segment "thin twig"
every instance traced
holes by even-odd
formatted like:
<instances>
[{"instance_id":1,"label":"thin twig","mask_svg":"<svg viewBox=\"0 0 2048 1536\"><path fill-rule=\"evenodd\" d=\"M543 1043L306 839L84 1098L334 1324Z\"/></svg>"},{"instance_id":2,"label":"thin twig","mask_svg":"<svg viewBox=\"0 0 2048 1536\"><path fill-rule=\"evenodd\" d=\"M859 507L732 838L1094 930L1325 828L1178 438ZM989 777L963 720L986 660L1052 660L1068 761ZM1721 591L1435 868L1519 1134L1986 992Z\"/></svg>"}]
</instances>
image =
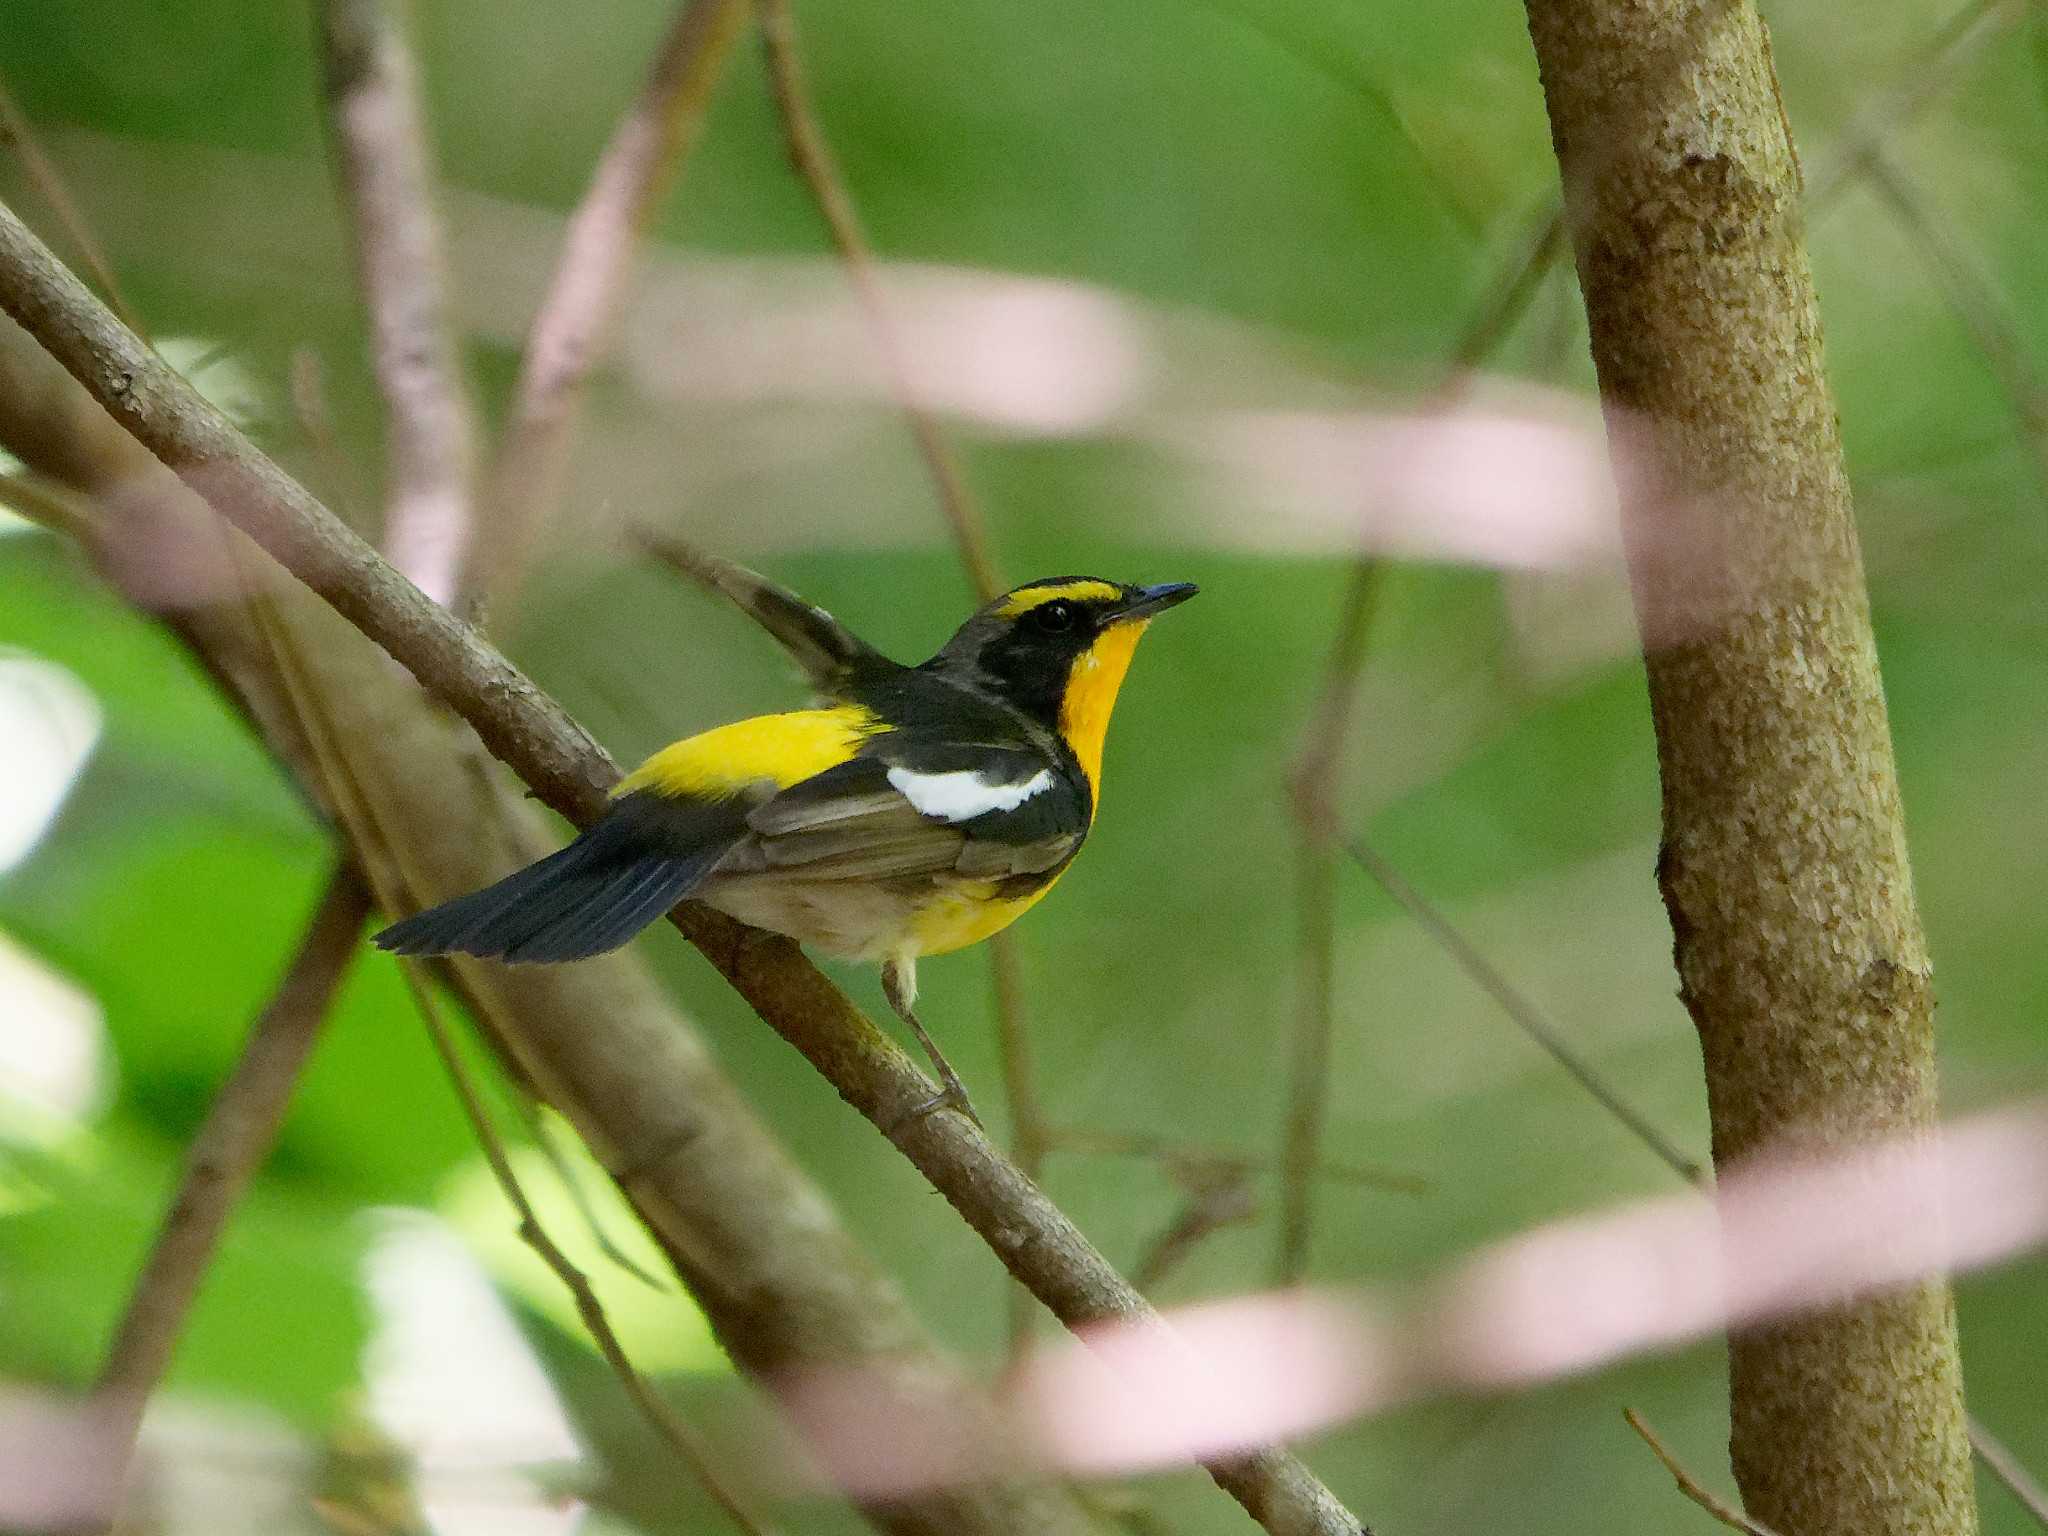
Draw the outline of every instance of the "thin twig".
<instances>
[{"instance_id":1,"label":"thin twig","mask_svg":"<svg viewBox=\"0 0 2048 1536\"><path fill-rule=\"evenodd\" d=\"M275 992L258 1017L236 1065L221 1086L187 1150L177 1191L162 1221L96 1379L96 1392L124 1402L135 1415L163 1377L184 1321L232 1212L274 1143L292 1093L360 942L371 898L352 866L335 871Z\"/></svg>"},{"instance_id":2,"label":"thin twig","mask_svg":"<svg viewBox=\"0 0 2048 1536\"><path fill-rule=\"evenodd\" d=\"M1748 1516L1704 1488L1675 1457L1633 1408L1626 1408L1623 1415L1631 1428L1642 1438L1675 1481L1679 1491L1723 1525L1751 1536L1777 1536L1770 1527Z\"/></svg>"},{"instance_id":3,"label":"thin twig","mask_svg":"<svg viewBox=\"0 0 2048 1536\"><path fill-rule=\"evenodd\" d=\"M327 396L323 372L318 355L309 347L295 348L290 361L289 390L293 416L328 486L326 497L341 517L360 532L367 524L361 509L367 504L353 464L341 447Z\"/></svg>"},{"instance_id":4,"label":"thin twig","mask_svg":"<svg viewBox=\"0 0 2048 1536\"><path fill-rule=\"evenodd\" d=\"M1243 1175L1269 1175L1276 1165L1267 1159L1210 1145L1139 1133L1111 1132L1081 1127L1056 1127L1053 1133L1055 1149L1063 1153L1132 1158L1160 1164L1170 1170L1216 1168ZM1327 1181L1418 1196L1432 1193L1434 1184L1421 1176L1393 1168L1323 1159L1314 1166L1314 1176Z\"/></svg>"},{"instance_id":5,"label":"thin twig","mask_svg":"<svg viewBox=\"0 0 2048 1536\"><path fill-rule=\"evenodd\" d=\"M2048 1492L2017 1458L2007 1445L1972 1414L1969 1419L1968 1430L1974 1452L1986 1468L2044 1529L2048 1529Z\"/></svg>"},{"instance_id":6,"label":"thin twig","mask_svg":"<svg viewBox=\"0 0 2048 1536\"><path fill-rule=\"evenodd\" d=\"M560 1140L537 1098L523 1086L514 1084L512 1096L531 1144L540 1152L575 1209L593 1246L605 1259L655 1291L669 1294L673 1289L627 1254L606 1228L582 1172Z\"/></svg>"},{"instance_id":7,"label":"thin twig","mask_svg":"<svg viewBox=\"0 0 2048 1536\"><path fill-rule=\"evenodd\" d=\"M1313 1216L1313 1172L1320 1158L1329 1100L1333 1035L1336 871L1333 851L1337 782L1381 570L1379 562L1365 558L1353 566L1308 735L1290 784L1299 833L1296 862L1299 935L1296 1011L1289 1046L1288 1084L1281 1154L1281 1211L1273 1277L1277 1285L1293 1285L1306 1273Z\"/></svg>"},{"instance_id":8,"label":"thin twig","mask_svg":"<svg viewBox=\"0 0 2048 1536\"><path fill-rule=\"evenodd\" d=\"M616 128L569 223L558 263L527 337L502 439L489 473L485 509L489 522L488 550L472 583L477 603L497 607L511 602L543 521L559 495L588 377L607 343L647 226L690 152L729 50L748 12L747 0L685 0L674 16L639 94Z\"/></svg>"},{"instance_id":9,"label":"thin twig","mask_svg":"<svg viewBox=\"0 0 2048 1536\"><path fill-rule=\"evenodd\" d=\"M1963 322L2006 397L2033 458L2036 477L2044 491L2048 491L2048 382L2035 366L1996 289L1978 273L1941 224L1927 213L1923 194L1881 144L1871 146L1863 162L1869 181L1916 245L1953 313Z\"/></svg>"},{"instance_id":10,"label":"thin twig","mask_svg":"<svg viewBox=\"0 0 2048 1536\"><path fill-rule=\"evenodd\" d=\"M418 592L124 328L11 212L0 206L0 307L22 324L131 435L181 475L203 498L402 664L476 729L479 739L551 807L581 826L603 811L618 768L578 724L468 626ZM971 1122L955 1113L912 1115L935 1091L923 1072L787 940L753 930L687 902L670 917L774 1029L806 1055L846 1101L879 1126L1012 1271L1070 1328L1111 1318L1152 1324L1158 1316L1061 1211ZM1294 1456L1276 1447L1208 1458L1205 1464L1214 1480L1270 1530L1354 1536L1360 1523Z\"/></svg>"},{"instance_id":11,"label":"thin twig","mask_svg":"<svg viewBox=\"0 0 2048 1536\"><path fill-rule=\"evenodd\" d=\"M1361 837L1345 839L1345 851L1398 904L1405 909L1510 1018L1596 1100L1672 1170L1694 1185L1705 1185L1707 1170L1677 1147L1614 1089L1527 997L1522 994L1473 945L1376 850Z\"/></svg>"},{"instance_id":12,"label":"thin twig","mask_svg":"<svg viewBox=\"0 0 2048 1536\"><path fill-rule=\"evenodd\" d=\"M403 961L399 969L455 1089L494 1176L519 1217L519 1234L569 1289L580 1317L600 1352L652 1427L680 1454L701 1486L748 1536L765 1536L764 1527L747 1511L719 1473L703 1442L667 1401L655 1392L624 1351L587 1280L546 1233L519 1185L494 1129L414 962ZM245 573L245 599L265 639L317 765L328 800L356 846L377 849L379 856L365 860L379 905L387 911L411 910L418 905L398 888L403 878L374 872L399 867L392 842L371 799L356 781L317 690L274 603ZM237 566L244 560L231 534L222 532Z\"/></svg>"},{"instance_id":13,"label":"thin twig","mask_svg":"<svg viewBox=\"0 0 2048 1536\"><path fill-rule=\"evenodd\" d=\"M437 602L452 602L472 538L475 427L447 305L444 242L434 203L434 176L415 59L393 0L320 0L324 87L333 156L352 232L359 287L369 316L372 363L383 403L388 456L383 543L395 565Z\"/></svg>"},{"instance_id":14,"label":"thin twig","mask_svg":"<svg viewBox=\"0 0 2048 1536\"><path fill-rule=\"evenodd\" d=\"M1280 1285L1299 1281L1307 1266L1313 1219L1312 1171L1320 1160L1330 1087L1334 1008L1337 799L1374 602L1383 572L1380 561L1363 553L1353 563L1313 712L1289 779L1290 800L1297 827L1296 879L1299 928L1297 994L1282 1141L1283 1190L1273 1276ZM1548 207L1464 325L1428 411L1443 413L1455 409L1468 387L1468 375L1503 342L1541 287L1541 281L1566 246L1562 205Z\"/></svg>"},{"instance_id":15,"label":"thin twig","mask_svg":"<svg viewBox=\"0 0 2048 1536\"><path fill-rule=\"evenodd\" d=\"M923 403L906 350L890 310L856 206L813 105L801 61L792 0L757 0L766 68L792 166L809 191L839 253L876 345L893 399L925 465L964 570L980 601L987 602L1003 590L983 517L959 461L932 411ZM988 957L1013 1155L1029 1180L1041 1179L1052 1136L1038 1084L1014 936L1006 931L991 938ZM1035 1309L1027 1291L1012 1288L1008 1344L1014 1361L1028 1345Z\"/></svg>"},{"instance_id":16,"label":"thin twig","mask_svg":"<svg viewBox=\"0 0 2048 1536\"><path fill-rule=\"evenodd\" d=\"M733 1523L748 1536L769 1536L775 1527L753 1514L719 1471L708 1444L634 1364L618 1338L586 1275L569 1259L544 1228L520 1184L489 1116L414 961L401 961L401 973L496 1181L516 1216L518 1234L568 1289L582 1324L649 1424L690 1466L692 1474Z\"/></svg>"},{"instance_id":17,"label":"thin twig","mask_svg":"<svg viewBox=\"0 0 2048 1536\"><path fill-rule=\"evenodd\" d=\"M986 529L950 447L919 392L909 358L890 313L855 206L810 102L797 49L794 16L790 0L758 0L764 53L790 160L810 191L838 249L877 344L891 390L924 458L969 576L983 602L1002 591L989 550Z\"/></svg>"},{"instance_id":18,"label":"thin twig","mask_svg":"<svg viewBox=\"0 0 2048 1536\"><path fill-rule=\"evenodd\" d=\"M138 334L144 333L137 314L128 302L116 278L111 263L55 165L42 148L28 118L4 81L0 81L0 135L19 157L28 178L64 230L116 314Z\"/></svg>"},{"instance_id":19,"label":"thin twig","mask_svg":"<svg viewBox=\"0 0 2048 1536\"><path fill-rule=\"evenodd\" d=\"M1867 158L1936 99L1953 82L1963 65L2001 29L2017 22L2024 13L2024 0L1967 0L1894 70L1886 86L1867 100L1810 179L1803 205L1809 212L1826 205L1847 188L1864 169Z\"/></svg>"},{"instance_id":20,"label":"thin twig","mask_svg":"<svg viewBox=\"0 0 2048 1536\"><path fill-rule=\"evenodd\" d=\"M1035 1055L1022 990L1017 949L1010 933L994 934L989 947L989 967L1006 1105L1011 1127L1011 1153L1027 1179L1039 1183L1055 1138L1038 1091ZM1011 1365L1021 1360L1030 1343L1038 1306L1026 1287L1013 1283L1009 1290L1008 1348Z\"/></svg>"},{"instance_id":21,"label":"thin twig","mask_svg":"<svg viewBox=\"0 0 2048 1536\"><path fill-rule=\"evenodd\" d=\"M1212 1234L1254 1220L1259 1209L1247 1179L1242 1174L1215 1167L1189 1177L1190 1188L1180 1213L1152 1244L1133 1270L1133 1282L1141 1289L1151 1293Z\"/></svg>"}]
</instances>

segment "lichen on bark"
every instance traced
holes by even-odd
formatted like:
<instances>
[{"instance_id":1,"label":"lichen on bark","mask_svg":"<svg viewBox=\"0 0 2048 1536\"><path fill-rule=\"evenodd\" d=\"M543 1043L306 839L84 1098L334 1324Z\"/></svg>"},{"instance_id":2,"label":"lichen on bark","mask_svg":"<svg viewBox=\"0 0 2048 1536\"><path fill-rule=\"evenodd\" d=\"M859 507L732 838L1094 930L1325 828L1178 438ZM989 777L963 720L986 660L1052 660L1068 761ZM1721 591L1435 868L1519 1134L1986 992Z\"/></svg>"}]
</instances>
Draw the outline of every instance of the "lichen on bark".
<instances>
[{"instance_id":1,"label":"lichen on bark","mask_svg":"<svg viewBox=\"0 0 2048 1536\"><path fill-rule=\"evenodd\" d=\"M1930 1132L1937 1116L1931 969L1914 900L1884 698L1800 212L1801 178L1760 15L1744 0L1527 0L1619 479L1665 799L1658 879L1673 924L1680 991L1700 1034L1718 1169L1763 1150L1838 1152L1873 1139ZM1946 1285L1931 1282L1730 1338L1731 1457L1749 1512L1789 1536L1963 1536L1977 1529L1953 1310Z\"/></svg>"}]
</instances>

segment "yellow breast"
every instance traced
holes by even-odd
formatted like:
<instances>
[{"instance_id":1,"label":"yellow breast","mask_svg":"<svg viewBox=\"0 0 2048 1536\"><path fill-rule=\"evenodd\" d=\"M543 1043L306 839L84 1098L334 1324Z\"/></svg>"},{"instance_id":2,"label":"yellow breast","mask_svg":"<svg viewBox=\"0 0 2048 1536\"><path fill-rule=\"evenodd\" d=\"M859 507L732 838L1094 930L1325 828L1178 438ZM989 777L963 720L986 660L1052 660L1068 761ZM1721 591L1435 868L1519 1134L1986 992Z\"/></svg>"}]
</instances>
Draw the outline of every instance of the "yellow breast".
<instances>
[{"instance_id":1,"label":"yellow breast","mask_svg":"<svg viewBox=\"0 0 2048 1536\"><path fill-rule=\"evenodd\" d=\"M998 885L989 881L948 887L918 910L911 921L906 948L912 955L932 955L948 953L981 942L1006 927L1045 896L1059 877L1055 876L1024 896L998 897Z\"/></svg>"},{"instance_id":2,"label":"yellow breast","mask_svg":"<svg viewBox=\"0 0 2048 1536\"><path fill-rule=\"evenodd\" d=\"M1141 620L1116 624L1105 630L1090 648L1073 662L1060 713L1059 730L1077 757L1098 803L1100 795L1100 774L1107 726L1136 646L1148 622Z\"/></svg>"},{"instance_id":3,"label":"yellow breast","mask_svg":"<svg viewBox=\"0 0 2048 1536\"><path fill-rule=\"evenodd\" d=\"M714 798L733 795L751 784L768 781L780 787L789 787L850 759L866 739L887 727L867 710L853 705L833 708L763 715L709 730L659 750L618 784L614 796L645 788L668 796Z\"/></svg>"}]
</instances>

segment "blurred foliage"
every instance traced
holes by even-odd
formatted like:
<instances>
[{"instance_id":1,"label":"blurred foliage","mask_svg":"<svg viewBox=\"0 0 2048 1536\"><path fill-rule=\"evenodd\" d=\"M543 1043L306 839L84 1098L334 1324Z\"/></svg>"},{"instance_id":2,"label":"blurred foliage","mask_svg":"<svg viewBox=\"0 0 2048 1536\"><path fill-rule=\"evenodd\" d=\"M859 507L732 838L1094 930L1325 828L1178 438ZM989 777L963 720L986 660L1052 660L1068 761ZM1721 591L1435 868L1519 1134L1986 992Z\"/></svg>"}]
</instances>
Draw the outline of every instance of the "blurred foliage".
<instances>
[{"instance_id":1,"label":"blurred foliage","mask_svg":"<svg viewBox=\"0 0 2048 1536\"><path fill-rule=\"evenodd\" d=\"M1085 281L1177 324L1213 321L1347 390L1424 390L1556 176L1519 7L1462 0L1398 13L1313 0L877 7L807 0L800 11L821 115L883 256ZM1223 546L1174 514L1189 472L1128 437L1036 439L961 434L1005 570L1200 580L1205 596L1149 638L1119 715L1103 820L1085 860L1019 933L1046 1100L1062 1124L1187 1137L1260 1154L1277 1147L1294 967L1292 837L1281 788L1346 578L1338 557L1262 555L1257 524ZM0 644L62 663L103 701L106 733L45 843L0 883L0 924L104 1008L117 1087L109 1107L34 1169L49 1198L0 1217L0 1374L67 1386L88 1379L196 1120L281 968L326 876L328 844L294 792L175 644L45 534L0 536ZM1939 966L1945 1081L1958 1109L2048 1085L2041 781L2048 762L2043 451L1907 228L1858 187L1809 228L1866 542L1923 905ZM1345 809L1681 1143L1706 1141L1695 1049L1669 975L1669 937L1650 877L1658 804L1642 678L1611 625L1580 653L1517 600L1553 579L1409 565L1393 572L1374 624ZM199 0L0 0L8 77L153 329L223 341L269 405L258 433L285 462L344 503L376 485L377 436L347 253L328 187L309 18L302 8ZM660 574L584 548L580 519L599 510L668 518L762 562L898 654L934 648L969 601L925 484L885 411L810 438L818 411L658 399L623 371L603 379L571 506L505 642L622 756L795 692L760 638ZM1668 1174L1609 1122L1354 870L1341 883L1331 1155L1423 1174L1427 1196L1324 1185L1314 1273L1400 1278L1537 1218L1671 1186ZM366 1335L365 1207L435 1206L508 1274L466 1130L388 959L360 960L298 1096L280 1148L229 1233L171 1382L198 1400L258 1407L317 1437L353 1423ZM566 9L524 0L439 0L416 17L462 276L499 309L469 316L475 379L499 404L550 244L667 16L653 0ZM1334 1432L1309 1448L1318 1471L1380 1531L1618 1531L1697 1522L1619 1419L1633 1402L1715 1483L1726 1425L1719 1351L1705 1348L1508 1401L1441 1403ZM946 1340L985 1357L1001 1348L1004 1293L994 1261L888 1149L664 930L641 943L741 1082ZM2025 357L2048 356L2038 265L2048 211L2048 26L2036 7L1889 142ZM754 51L741 48L659 235L663 255L820 256L823 234L786 164ZM1771 14L1788 104L1809 167L1934 28L1926 7L1885 0L1849 34L1811 4ZM529 1276L504 1285L578 1426L616 1464L603 1529L717 1529L707 1509L650 1480L650 1444L611 1380ZM2048 1466L2048 1414L2032 1360L2048 1273L2037 1261L1962 1285L1972 1405L2038 1467ZM1061 1153L1050 1186L1113 1258L1133 1266L1178 1208L1164 1169ZM986 1107L998 1077L984 962L970 954L926 968L927 1015ZM1514 373L1583 391L1591 384L1569 274L1552 274L1498 360ZM322 360L355 484L333 485L290 417L287 360L300 347ZM1166 1301L1258 1284L1274 1237L1266 1221L1216 1236L1163 1287ZM666 1308L693 1405L735 1412L683 1300L648 1291L631 1309ZM1242 1528L1197 1477L1138 1485L1178 1532ZM52 228L8 158L0 196ZM2027 1528L1992 1489L1986 1531ZM581 1218L549 1201L565 1240Z\"/></svg>"}]
</instances>

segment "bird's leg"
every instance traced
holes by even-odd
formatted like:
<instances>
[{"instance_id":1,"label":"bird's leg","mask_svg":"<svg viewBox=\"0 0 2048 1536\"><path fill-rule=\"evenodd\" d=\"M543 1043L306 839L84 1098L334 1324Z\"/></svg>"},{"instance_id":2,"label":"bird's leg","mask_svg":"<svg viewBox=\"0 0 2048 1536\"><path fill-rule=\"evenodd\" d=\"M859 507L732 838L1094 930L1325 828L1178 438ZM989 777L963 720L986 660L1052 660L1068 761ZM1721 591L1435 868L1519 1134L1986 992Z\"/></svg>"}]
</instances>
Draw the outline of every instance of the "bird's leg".
<instances>
[{"instance_id":1,"label":"bird's leg","mask_svg":"<svg viewBox=\"0 0 2048 1536\"><path fill-rule=\"evenodd\" d=\"M927 1054L941 1085L941 1092L910 1109L885 1128L885 1134L891 1134L913 1121L942 1108L952 1108L963 1114L979 1128L981 1123L961 1080L942 1052L916 1016L912 1006L916 996L915 961L891 959L882 969L883 989L892 1009L914 1035Z\"/></svg>"}]
</instances>

